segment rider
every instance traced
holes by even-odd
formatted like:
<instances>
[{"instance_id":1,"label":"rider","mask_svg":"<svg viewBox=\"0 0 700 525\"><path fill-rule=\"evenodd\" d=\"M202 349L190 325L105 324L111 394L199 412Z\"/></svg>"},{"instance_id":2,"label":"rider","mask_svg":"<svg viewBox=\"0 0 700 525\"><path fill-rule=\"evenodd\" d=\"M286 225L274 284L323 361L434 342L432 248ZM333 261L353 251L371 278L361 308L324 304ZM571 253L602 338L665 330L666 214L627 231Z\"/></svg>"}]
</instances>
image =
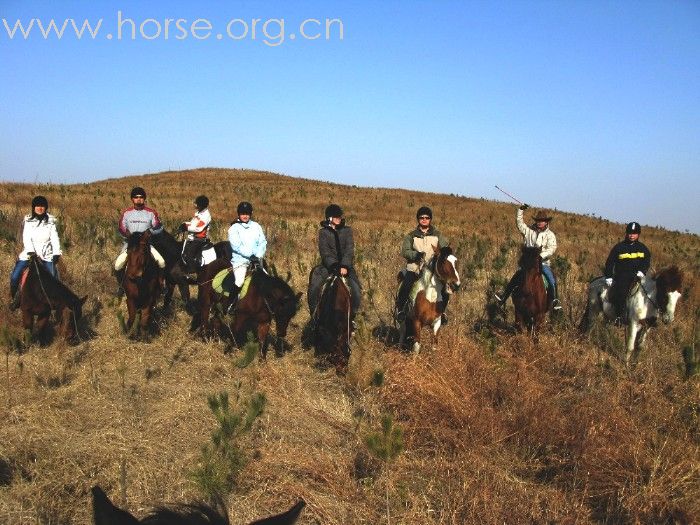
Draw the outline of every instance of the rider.
<instances>
[{"instance_id":1,"label":"rider","mask_svg":"<svg viewBox=\"0 0 700 525\"><path fill-rule=\"evenodd\" d=\"M541 247L542 272L550 285L553 309L558 310L562 309L558 296L556 281L550 265L550 260L557 248L556 236L549 228L549 223L553 218L543 210L539 210L533 218L534 224L528 228L523 219L523 212L529 208L529 204L523 204L518 209L516 216L516 224L523 237L525 247ZM516 286L520 285L523 277L522 269L518 268L508 284L504 292L495 296L501 305L505 305L506 301Z\"/></svg>"},{"instance_id":2,"label":"rider","mask_svg":"<svg viewBox=\"0 0 700 525\"><path fill-rule=\"evenodd\" d=\"M417 210L416 217L418 222L417 227L405 236L402 244L401 253L407 262L406 268L400 272L402 280L397 295L395 307L396 319L401 323L405 318L406 313L404 307L414 283L418 280L420 272L423 266L434 254L433 247L442 248L448 246L449 242L432 224L432 209L426 206L422 206ZM442 293L443 301L445 311L449 298L449 293ZM446 315L442 313L442 325L447 323Z\"/></svg>"},{"instance_id":3,"label":"rider","mask_svg":"<svg viewBox=\"0 0 700 525\"><path fill-rule=\"evenodd\" d=\"M23 271L29 264L30 254L34 253L53 277L58 278L56 263L62 254L56 224L56 218L48 212L49 205L46 197L39 195L32 198L31 213L24 217L22 228L23 249L18 258L10 277L10 294L11 298L10 309L14 310L19 307L20 294L19 289L19 283Z\"/></svg>"},{"instance_id":4,"label":"rider","mask_svg":"<svg viewBox=\"0 0 700 525\"><path fill-rule=\"evenodd\" d=\"M322 286L331 273L346 277L351 291L351 321L361 306L361 288L358 277L353 265L354 257L354 244L352 228L346 225L342 208L336 204L331 204L324 209L326 219L320 222L320 228L318 238L318 245L321 258L321 265L316 266L312 271L309 283L308 300L310 311L313 315L319 300L319 294Z\"/></svg>"},{"instance_id":5,"label":"rider","mask_svg":"<svg viewBox=\"0 0 700 525\"><path fill-rule=\"evenodd\" d=\"M224 286L230 295L230 301L229 310L235 305L249 266L260 263L266 252L267 242L262 228L259 223L252 220L253 207L251 203L244 201L237 205L237 220L233 222L228 231L228 238L233 252L231 260L233 279L224 280Z\"/></svg>"},{"instance_id":6,"label":"rider","mask_svg":"<svg viewBox=\"0 0 700 525\"><path fill-rule=\"evenodd\" d=\"M122 284L127 257L128 238L132 233L150 231L155 235L162 232L163 228L157 212L153 209L146 206L146 191L141 187L134 187L131 191L130 197L133 205L122 212L119 222L119 233L123 240L122 249L114 264L115 273L119 286L117 294L120 297L123 293ZM155 248L151 245L150 250L153 257L161 269L165 267L165 261Z\"/></svg>"},{"instance_id":7,"label":"rider","mask_svg":"<svg viewBox=\"0 0 700 525\"><path fill-rule=\"evenodd\" d=\"M607 286L611 287L609 291L609 297L615 308L616 318L616 323L624 322L624 309L626 297L635 278L643 278L650 266L651 260L651 254L648 248L638 240L641 232L641 227L638 222L630 222L626 227L625 239L613 247L606 261L604 272Z\"/></svg>"},{"instance_id":8,"label":"rider","mask_svg":"<svg viewBox=\"0 0 700 525\"><path fill-rule=\"evenodd\" d=\"M209 201L208 197L204 195L200 195L195 198L194 203L196 210L193 217L190 221L184 222L178 227L178 232L188 232L185 244L183 248L183 260L186 264L188 271L196 271L196 268L201 265L201 253L203 248L208 241L208 231L211 221L211 216L208 209Z\"/></svg>"}]
</instances>

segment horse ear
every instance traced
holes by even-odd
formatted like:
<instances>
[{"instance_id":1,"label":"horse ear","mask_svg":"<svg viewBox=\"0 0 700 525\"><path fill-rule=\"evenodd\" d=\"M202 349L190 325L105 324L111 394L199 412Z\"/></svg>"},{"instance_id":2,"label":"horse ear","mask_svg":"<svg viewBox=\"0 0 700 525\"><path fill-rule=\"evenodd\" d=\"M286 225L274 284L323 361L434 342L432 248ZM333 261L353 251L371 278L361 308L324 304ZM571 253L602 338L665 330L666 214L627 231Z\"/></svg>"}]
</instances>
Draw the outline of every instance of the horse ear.
<instances>
[{"instance_id":1,"label":"horse ear","mask_svg":"<svg viewBox=\"0 0 700 525\"><path fill-rule=\"evenodd\" d=\"M286 282L289 283L291 281L292 275L290 271L287 272Z\"/></svg>"},{"instance_id":2,"label":"horse ear","mask_svg":"<svg viewBox=\"0 0 700 525\"><path fill-rule=\"evenodd\" d=\"M81 307L85 303L88 297L87 295L85 296L81 298L80 297L79 303L80 301Z\"/></svg>"},{"instance_id":3,"label":"horse ear","mask_svg":"<svg viewBox=\"0 0 700 525\"><path fill-rule=\"evenodd\" d=\"M296 295L296 300L298 303L303 295L303 293L302 292L298 292Z\"/></svg>"},{"instance_id":4,"label":"horse ear","mask_svg":"<svg viewBox=\"0 0 700 525\"><path fill-rule=\"evenodd\" d=\"M437 245L432 245L433 251L436 255L437 254L441 251L440 250Z\"/></svg>"}]
</instances>

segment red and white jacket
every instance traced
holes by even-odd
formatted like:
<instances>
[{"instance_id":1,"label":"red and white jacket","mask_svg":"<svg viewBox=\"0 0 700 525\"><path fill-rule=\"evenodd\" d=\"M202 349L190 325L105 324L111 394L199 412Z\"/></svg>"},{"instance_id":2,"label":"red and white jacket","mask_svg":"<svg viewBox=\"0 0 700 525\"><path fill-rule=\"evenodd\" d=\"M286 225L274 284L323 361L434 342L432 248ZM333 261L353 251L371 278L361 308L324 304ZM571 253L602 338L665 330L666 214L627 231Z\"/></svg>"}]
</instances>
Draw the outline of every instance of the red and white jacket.
<instances>
[{"instance_id":1,"label":"red and white jacket","mask_svg":"<svg viewBox=\"0 0 700 525\"><path fill-rule=\"evenodd\" d=\"M211 222L211 216L207 207L204 210L196 212L191 220L186 222L187 230L189 232L188 236L188 240L203 239L207 238L208 229Z\"/></svg>"}]
</instances>

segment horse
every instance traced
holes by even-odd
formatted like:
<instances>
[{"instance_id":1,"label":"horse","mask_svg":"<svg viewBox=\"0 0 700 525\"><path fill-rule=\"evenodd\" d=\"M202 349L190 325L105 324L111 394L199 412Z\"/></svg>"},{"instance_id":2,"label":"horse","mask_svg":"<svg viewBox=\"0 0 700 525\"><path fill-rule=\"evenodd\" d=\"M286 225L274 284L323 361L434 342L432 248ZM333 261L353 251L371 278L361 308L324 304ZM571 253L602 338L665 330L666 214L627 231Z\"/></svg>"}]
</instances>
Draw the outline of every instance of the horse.
<instances>
[{"instance_id":1,"label":"horse","mask_svg":"<svg viewBox=\"0 0 700 525\"><path fill-rule=\"evenodd\" d=\"M678 300L681 296L681 288L683 280L683 274L676 265L660 270L653 278L645 277L637 280L632 286L627 296L625 307L627 321L625 342L626 341L625 365L629 365L632 359L636 360L640 351L644 346L649 327L656 326L656 322L659 316L664 324L669 324L673 321ZM609 289L606 285L604 277L599 277L589 282L588 301L579 328L583 332L588 331L595 317L602 313L609 322L616 318L614 305L608 299Z\"/></svg>"},{"instance_id":2,"label":"horse","mask_svg":"<svg viewBox=\"0 0 700 525\"><path fill-rule=\"evenodd\" d=\"M91 489L92 497L94 525L230 525L229 517L224 506L219 504L221 511L203 503L173 505L155 508L140 521L127 511L115 506L103 490L99 486L95 486ZM284 513L254 521L249 525L294 525L305 505L305 501L301 498L297 503Z\"/></svg>"},{"instance_id":3,"label":"horse","mask_svg":"<svg viewBox=\"0 0 700 525\"><path fill-rule=\"evenodd\" d=\"M433 245L433 256L422 268L418 278L411 291L407 314L399 329L400 333L399 343L401 347L409 336L414 338L413 350L416 353L420 351L420 331L425 326L431 326L433 334L434 342L437 343L439 330L442 324L442 315L444 311L444 304L442 300L443 289L446 293L456 292L461 285L460 277L456 267L457 259L449 245L442 248Z\"/></svg>"},{"instance_id":4,"label":"horse","mask_svg":"<svg viewBox=\"0 0 700 525\"><path fill-rule=\"evenodd\" d=\"M352 301L350 288L345 278L335 273L328 277L321 290L319 300L315 310L312 314L314 347L316 355L329 354L329 361L335 366L337 374L342 375L346 372L350 355L350 341L352 333L351 314L351 307Z\"/></svg>"},{"instance_id":5,"label":"horse","mask_svg":"<svg viewBox=\"0 0 700 525\"><path fill-rule=\"evenodd\" d=\"M82 318L82 307L88 296L80 298L73 293L65 284L53 277L33 253L30 258L30 263L22 279L23 283L21 288L20 305L23 326L25 330L25 343L29 344L32 339L32 330L36 326L37 336L40 342L46 342L46 332L51 311L55 311L57 321L66 340L70 342L74 341L77 336L77 322ZM36 316L36 325L34 325L34 316ZM69 314L65 315L67 309Z\"/></svg>"},{"instance_id":6,"label":"horse","mask_svg":"<svg viewBox=\"0 0 700 525\"><path fill-rule=\"evenodd\" d=\"M540 328L550 307L550 303L544 283L542 270L541 247L531 247L523 246L519 263L523 275L520 286L515 289L512 295L512 299L515 311L516 329L521 332L525 326L533 337Z\"/></svg>"},{"instance_id":7,"label":"horse","mask_svg":"<svg viewBox=\"0 0 700 525\"><path fill-rule=\"evenodd\" d=\"M128 241L126 266L122 286L125 292L129 317L126 327L130 336L135 336L141 331L147 331L153 310L161 290L162 271L151 254L149 243L152 236L150 230L144 232L136 232L131 234Z\"/></svg>"},{"instance_id":8,"label":"horse","mask_svg":"<svg viewBox=\"0 0 700 525\"><path fill-rule=\"evenodd\" d=\"M166 288L164 298L164 308L167 309L170 304L175 285L179 289L181 298L185 306L188 311L191 306L189 285L194 283L187 277L188 270L183 257L184 241L179 241L170 233L163 229L163 231L151 237L151 243L164 259L166 264L165 273ZM230 260L232 253L229 241L221 241L213 244L217 258L226 258Z\"/></svg>"},{"instance_id":9,"label":"horse","mask_svg":"<svg viewBox=\"0 0 700 525\"><path fill-rule=\"evenodd\" d=\"M238 300L235 307L232 331L234 338L237 342L243 342L248 331L255 330L258 339L260 355L264 360L267 356L268 336L273 318L275 320L277 338L282 339L286 336L289 323L298 310L299 301L302 293L295 293L286 281L275 275L269 275L261 266L256 266L249 276L250 280L246 294ZM198 297L199 311L193 318L190 331L201 330L205 332L219 331L222 324L219 312L215 310L213 322L209 320L212 306L218 305L227 306L226 296L214 290L213 282L217 274L230 268L230 259L217 259L204 267L198 274Z\"/></svg>"}]
</instances>

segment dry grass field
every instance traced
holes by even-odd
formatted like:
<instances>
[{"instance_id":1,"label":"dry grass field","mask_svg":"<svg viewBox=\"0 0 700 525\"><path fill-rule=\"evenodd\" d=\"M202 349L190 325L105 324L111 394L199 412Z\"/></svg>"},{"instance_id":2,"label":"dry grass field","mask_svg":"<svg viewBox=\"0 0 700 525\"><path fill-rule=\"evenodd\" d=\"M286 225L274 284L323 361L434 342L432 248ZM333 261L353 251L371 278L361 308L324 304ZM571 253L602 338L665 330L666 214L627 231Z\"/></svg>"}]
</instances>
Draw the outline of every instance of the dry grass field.
<instances>
[{"instance_id":1,"label":"dry grass field","mask_svg":"<svg viewBox=\"0 0 700 525\"><path fill-rule=\"evenodd\" d=\"M226 391L234 408L242 410L255 394L265 394L264 412L232 444L244 459L226 498L232 525L284 510L302 496L307 502L300 524L422 524L617 523L680 524L700 522L700 378L686 373L685 355L698 351L700 237L644 226L642 239L652 251L654 270L677 263L685 273L684 291L673 324L652 330L637 365L628 370L621 362L623 330L600 324L585 338L577 333L588 279L599 274L610 247L621 238L625 227L602 219L556 211L551 226L560 241L556 265L565 317L549 325L537 343L486 322L488 297L515 269L520 238L515 226L515 205L458 196L339 185L254 171L206 168L70 185L0 184L0 274L8 277L19 249L18 228L34 194L45 194L59 219L64 252L59 268L63 279L79 295L87 294L82 342L71 347L57 337L49 346L18 347L13 341L22 335L19 313L9 313L7 290L0 295L3 359L0 401L0 524L90 524L90 487L99 483L116 502L141 517L151 504L190 501L206 497L194 479L206 458L203 449L218 428L207 397ZM304 300L287 337L291 352L246 364L241 350L232 351L226 341L203 340L188 333L189 317L178 302L173 312L157 312L157 334L149 343L130 341L121 331L118 314L127 308L115 301L111 264L120 247L115 224L133 185L143 185L170 232L191 216L193 198L203 192L211 198L212 239L222 240L240 200L250 200L269 240L268 258L282 274L291 271L293 289L306 292L307 275L317 260L316 233L326 204L341 203L355 232L357 270L364 286L363 309L346 378L318 362L301 337L309 316ZM417 357L386 344L402 237L414 226L415 209L424 204L432 206L436 224L453 243L464 284L450 304L450 319L437 345L426 344ZM381 438L382 422L402 431L402 449L383 459L366 443L369 435Z\"/></svg>"}]
</instances>

